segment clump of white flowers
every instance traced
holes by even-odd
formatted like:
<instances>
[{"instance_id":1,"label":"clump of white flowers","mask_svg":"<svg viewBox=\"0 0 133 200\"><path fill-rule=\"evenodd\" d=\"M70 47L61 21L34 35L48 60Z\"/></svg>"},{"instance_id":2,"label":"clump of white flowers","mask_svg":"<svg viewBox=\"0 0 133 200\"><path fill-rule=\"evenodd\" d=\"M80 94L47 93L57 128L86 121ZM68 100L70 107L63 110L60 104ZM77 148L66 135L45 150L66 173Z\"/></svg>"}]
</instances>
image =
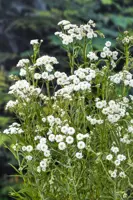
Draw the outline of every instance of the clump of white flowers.
<instances>
[{"instance_id":1,"label":"clump of white flowers","mask_svg":"<svg viewBox=\"0 0 133 200\"><path fill-rule=\"evenodd\" d=\"M95 23L91 20L89 20L89 22L87 24L78 26L76 24L72 24L68 21L64 20L66 21L62 20L64 21L59 22L58 25L61 26L62 30L61 32L56 32L55 35L57 35L62 39L62 43L65 45L71 44L72 43L77 40L81 40L85 37L89 39L91 39L97 37L97 33L93 30L95 26Z\"/></svg>"},{"instance_id":2,"label":"clump of white flowers","mask_svg":"<svg viewBox=\"0 0 133 200\"><path fill-rule=\"evenodd\" d=\"M70 69L69 73L62 72L54 70L54 65L58 65L58 61L55 57L47 55L40 56L40 47L43 40L33 39L30 43L33 49L33 55L28 59L23 59L18 62L17 67L21 69L16 81L9 89L9 93L16 98L8 102L5 109L12 111L16 114L18 122L14 122L10 127L2 132L10 138L12 144L9 148L18 161L18 168L17 172L24 182L20 191L11 193L17 199L24 199L41 200L45 199L58 200L86 200L91 199L96 200L111 199L115 200L132 197L133 185L133 180L132 176L133 172L133 152L132 148L133 142L133 116L132 112L133 106L133 97L130 93L133 86L133 82L130 49L133 40L129 33L125 32L123 36L119 37L121 41L121 52L115 49L110 41L106 41L102 49L96 52L93 47L93 40L102 34L96 30L94 21L90 20L84 25L71 24L68 20L63 20L57 24L61 27L61 31L55 33L61 40L67 52ZM114 70L121 59L124 63L121 71L117 72Z\"/></svg>"}]
</instances>

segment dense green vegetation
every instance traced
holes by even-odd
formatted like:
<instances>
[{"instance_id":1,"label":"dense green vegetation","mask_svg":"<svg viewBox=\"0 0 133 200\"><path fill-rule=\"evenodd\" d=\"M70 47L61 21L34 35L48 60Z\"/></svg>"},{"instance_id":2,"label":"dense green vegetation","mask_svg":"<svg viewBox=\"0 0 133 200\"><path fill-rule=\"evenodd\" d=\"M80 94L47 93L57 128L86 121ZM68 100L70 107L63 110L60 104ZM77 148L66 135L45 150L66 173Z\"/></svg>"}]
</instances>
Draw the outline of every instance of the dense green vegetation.
<instances>
[{"instance_id":1,"label":"dense green vegetation","mask_svg":"<svg viewBox=\"0 0 133 200\"><path fill-rule=\"evenodd\" d=\"M12 0L8 1L0 0L0 14L1 22L0 35L0 63L1 67L0 76L0 128L3 129L11 120L9 113L4 113L4 107L8 99L7 91L8 91L9 80L7 78L10 73L16 74L17 70L15 66L17 62L20 58L27 57L32 53L26 49L30 49L29 45L29 40L39 38L44 40L44 43L42 45L42 51L51 56L56 56L58 59L63 69L68 67L64 63L66 57L65 52L62 51L59 46L60 42L56 36L53 36L53 34L57 29L57 24L59 20L65 19L69 20L73 23L82 24L80 23L85 23L90 19L94 20L97 24L97 28L107 35L106 39L111 41L118 36L119 32L121 32L128 29L131 32L133 32L133 4L132 0L94 0L55 0L57 1L49 0L24 0ZM2 190L0 190L0 200L7 200L7 196L8 190L6 185L8 182L7 177L1 175L0 183L3 183ZM4 171L1 170L3 174L7 174L7 162L11 162L10 157L1 147L0 154L0 159L3 164L2 170L5 167ZM100 38L95 45L95 49L99 48L103 45L103 41Z\"/></svg>"}]
</instances>

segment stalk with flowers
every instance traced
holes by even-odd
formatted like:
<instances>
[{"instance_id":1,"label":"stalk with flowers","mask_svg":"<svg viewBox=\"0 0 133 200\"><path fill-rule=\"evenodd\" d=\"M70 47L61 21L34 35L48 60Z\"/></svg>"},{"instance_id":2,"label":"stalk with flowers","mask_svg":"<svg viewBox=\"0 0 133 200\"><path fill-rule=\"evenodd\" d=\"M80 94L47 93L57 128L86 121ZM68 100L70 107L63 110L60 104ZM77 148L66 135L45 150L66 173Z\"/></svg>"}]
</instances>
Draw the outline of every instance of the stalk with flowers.
<instances>
[{"instance_id":1,"label":"stalk with flowers","mask_svg":"<svg viewBox=\"0 0 133 200\"><path fill-rule=\"evenodd\" d=\"M118 40L123 51L117 51L111 47L111 41L106 41L105 45L101 51L94 51L93 46L93 39L104 35L95 29L95 24L91 19L87 24L78 26L68 21L64 20L58 23L62 31L54 33L62 40L62 44L67 53L70 67L70 74L54 70L54 65L58 64L57 58L46 55L39 57L39 52L42 41L36 40L30 41L33 48L33 54L30 59L23 59L18 62L17 67L20 68L20 74L17 78L17 81L9 88L9 94L13 95L16 100L7 102L6 109L15 113L17 117L17 121L10 125L4 132L10 138L12 145L8 147L18 161L17 175L24 181L19 191L10 192L15 199L24 200L106 200L131 200L133 197L133 150L132 146L133 142L133 96L129 93L133 86L132 67L132 58L130 54L130 49L133 43L133 37L127 32L119 36ZM121 60L125 60L121 72L116 72L116 68Z\"/></svg>"}]
</instances>

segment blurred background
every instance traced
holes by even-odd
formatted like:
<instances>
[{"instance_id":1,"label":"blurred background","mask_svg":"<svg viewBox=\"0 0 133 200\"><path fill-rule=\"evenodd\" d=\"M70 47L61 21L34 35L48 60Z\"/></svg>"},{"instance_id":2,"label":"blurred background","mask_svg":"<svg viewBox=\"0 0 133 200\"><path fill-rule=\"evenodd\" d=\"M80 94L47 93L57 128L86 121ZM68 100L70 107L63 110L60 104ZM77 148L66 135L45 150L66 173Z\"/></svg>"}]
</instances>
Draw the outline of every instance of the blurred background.
<instances>
[{"instance_id":1,"label":"blurred background","mask_svg":"<svg viewBox=\"0 0 133 200\"><path fill-rule=\"evenodd\" d=\"M57 23L63 19L69 20L73 23L79 24L86 23L90 19L94 20L97 24L97 29L101 30L106 35L106 40L110 40L114 44L113 40L117 37L119 33L127 29L133 32L133 0L0 0L0 127L1 133L12 121L13 123L15 117L11 113L5 112L4 108L7 102L11 97L7 93L11 82L8 77L11 74L18 74L17 68L15 67L19 59L27 57L28 58L32 52L29 43L31 39L44 39L41 49L42 54L46 54L57 57L60 63L61 71L67 69L66 60L66 55L62 48L61 48L59 39L53 33L58 30ZM7 200L11 199L8 195L11 187L16 188L19 183L19 179L8 175L14 173L12 168L10 167L9 163L16 165L14 158L8 151L3 148L2 144L5 139L3 135L0 141L0 200ZM96 50L103 46L104 40L102 39L97 39L94 43Z\"/></svg>"}]
</instances>

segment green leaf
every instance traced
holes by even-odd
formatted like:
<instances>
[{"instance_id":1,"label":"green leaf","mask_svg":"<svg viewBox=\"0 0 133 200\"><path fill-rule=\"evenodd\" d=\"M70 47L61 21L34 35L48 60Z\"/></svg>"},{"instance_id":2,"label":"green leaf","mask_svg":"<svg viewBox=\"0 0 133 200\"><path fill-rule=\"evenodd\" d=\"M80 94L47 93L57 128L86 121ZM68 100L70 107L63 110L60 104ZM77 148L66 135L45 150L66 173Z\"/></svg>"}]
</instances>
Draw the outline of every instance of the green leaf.
<instances>
[{"instance_id":1,"label":"green leaf","mask_svg":"<svg viewBox=\"0 0 133 200\"><path fill-rule=\"evenodd\" d=\"M102 0L102 3L106 5L110 5L114 2L111 0Z\"/></svg>"},{"instance_id":2,"label":"green leaf","mask_svg":"<svg viewBox=\"0 0 133 200\"><path fill-rule=\"evenodd\" d=\"M0 133L0 146L2 146L9 138L8 139L7 135Z\"/></svg>"},{"instance_id":3,"label":"green leaf","mask_svg":"<svg viewBox=\"0 0 133 200\"><path fill-rule=\"evenodd\" d=\"M133 18L132 17L128 17L120 15L118 16L119 15L114 15L114 14L110 16L110 18L116 26L120 27L124 29L126 29L128 26L133 24Z\"/></svg>"}]
</instances>

